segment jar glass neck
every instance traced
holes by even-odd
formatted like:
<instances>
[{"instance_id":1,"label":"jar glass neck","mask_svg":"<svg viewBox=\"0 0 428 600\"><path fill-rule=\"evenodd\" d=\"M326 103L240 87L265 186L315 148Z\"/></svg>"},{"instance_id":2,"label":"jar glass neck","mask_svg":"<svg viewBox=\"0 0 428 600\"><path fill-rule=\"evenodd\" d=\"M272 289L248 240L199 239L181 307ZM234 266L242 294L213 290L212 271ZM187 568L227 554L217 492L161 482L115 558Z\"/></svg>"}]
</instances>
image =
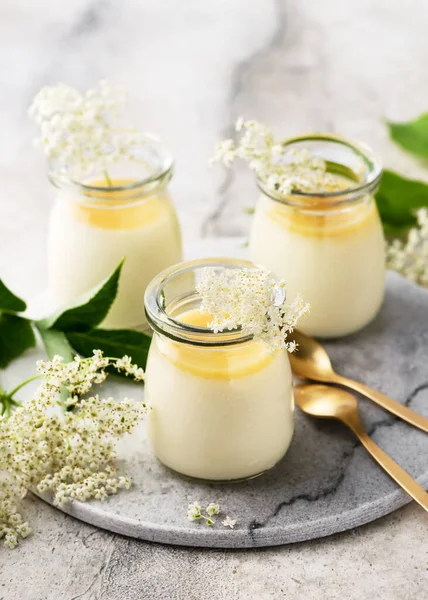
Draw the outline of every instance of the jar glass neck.
<instances>
[{"instance_id":1,"label":"jar glass neck","mask_svg":"<svg viewBox=\"0 0 428 600\"><path fill-rule=\"evenodd\" d=\"M339 207L359 202L362 198L375 193L379 185L382 173L382 168L380 160L368 146L348 140L340 136L319 133L300 136L288 139L282 143L282 147L292 155L300 150L309 151L312 156L324 160L327 175L335 177L340 184L335 191L309 192L292 191L288 194L283 194L261 179L257 179L257 185L265 195L274 200L283 204L303 209Z\"/></svg>"},{"instance_id":2,"label":"jar glass neck","mask_svg":"<svg viewBox=\"0 0 428 600\"><path fill-rule=\"evenodd\" d=\"M125 158L106 163L105 168L96 165L90 170L83 170L80 164L57 162L50 162L48 172L48 176L52 184L57 188L77 193L83 196L94 197L122 199L126 199L150 194L159 188L165 187L172 177L174 163L171 155L161 141L151 136L146 136L146 141L139 147L133 149L133 159Z\"/></svg>"},{"instance_id":3,"label":"jar glass neck","mask_svg":"<svg viewBox=\"0 0 428 600\"><path fill-rule=\"evenodd\" d=\"M110 186L103 179L88 177L87 181L81 182L77 182L61 176L53 176L50 172L49 177L52 184L57 188L68 193L79 197L89 203L101 200L108 203L119 203L125 201L130 201L139 199L159 193L167 187L173 175L172 166L169 171L156 177L141 179L136 178L119 176L110 178Z\"/></svg>"},{"instance_id":4,"label":"jar glass neck","mask_svg":"<svg viewBox=\"0 0 428 600\"><path fill-rule=\"evenodd\" d=\"M197 291L197 285L201 278L206 267L212 268L219 273L227 269L255 268L252 262L236 259L213 258L191 261L182 263L166 270L153 279L145 292L145 307L148 323L154 331L176 341L199 346L229 346L251 341L253 337L242 333L239 329L217 333L205 326L200 326L186 323L184 315L200 310L201 298Z\"/></svg>"}]
</instances>

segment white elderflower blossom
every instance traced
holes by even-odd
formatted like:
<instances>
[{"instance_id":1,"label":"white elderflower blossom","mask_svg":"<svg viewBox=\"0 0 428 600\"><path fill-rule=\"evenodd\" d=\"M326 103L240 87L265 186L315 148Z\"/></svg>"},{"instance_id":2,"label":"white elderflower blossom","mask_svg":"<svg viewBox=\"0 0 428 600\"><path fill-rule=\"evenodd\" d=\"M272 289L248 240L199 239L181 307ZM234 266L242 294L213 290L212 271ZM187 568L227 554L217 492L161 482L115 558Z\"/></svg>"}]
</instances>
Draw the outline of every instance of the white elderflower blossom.
<instances>
[{"instance_id":1,"label":"white elderflower blossom","mask_svg":"<svg viewBox=\"0 0 428 600\"><path fill-rule=\"evenodd\" d=\"M219 504L215 503L209 503L205 510L205 515L199 502L193 502L188 504L187 518L189 521L204 520L207 526L212 526L215 524L215 520L212 517L220 512L220 508Z\"/></svg>"},{"instance_id":2,"label":"white elderflower blossom","mask_svg":"<svg viewBox=\"0 0 428 600\"><path fill-rule=\"evenodd\" d=\"M62 358L56 357L51 361L40 361L37 366L43 381L34 397L25 404L15 409L9 418L0 418L0 535L7 547L14 548L20 539L30 534L30 527L19 514L19 505L29 489L35 487L41 492L53 492L53 503L60 506L73 499L84 501L94 498L102 500L122 489L128 489L132 483L129 477L118 473L115 466L117 439L131 431L146 411L146 405L126 399L117 402L111 398L101 398L97 395L81 398L81 394L86 394L94 383L99 383L106 378L105 368L116 359L106 359L100 351L94 351L92 358L78 359L70 363L63 363ZM59 391L64 387L70 392L70 399L61 410L59 406ZM140 375L139 371L127 357L122 364L127 373Z\"/></svg>"},{"instance_id":3,"label":"white elderflower blossom","mask_svg":"<svg viewBox=\"0 0 428 600\"><path fill-rule=\"evenodd\" d=\"M213 516L219 513L220 511L220 507L218 503L210 503L206 508L206 512L209 516Z\"/></svg>"},{"instance_id":4,"label":"white elderflower blossom","mask_svg":"<svg viewBox=\"0 0 428 600\"><path fill-rule=\"evenodd\" d=\"M201 505L197 502L193 502L188 504L188 508L187 517L189 521L194 521L202 518L202 512Z\"/></svg>"},{"instance_id":5,"label":"white elderflower blossom","mask_svg":"<svg viewBox=\"0 0 428 600\"><path fill-rule=\"evenodd\" d=\"M287 334L292 332L296 326L299 319L309 312L309 306L299 295L290 303L286 302L285 284L284 280L278 280L268 271L262 268L244 269L226 269L218 273L214 268L206 268L197 286L197 290L201 297L201 310L214 318L208 325L215 333L240 328L244 334L251 335L266 342L272 352L285 349L292 353L296 348L295 341L287 342Z\"/></svg>"},{"instance_id":6,"label":"white elderflower blossom","mask_svg":"<svg viewBox=\"0 0 428 600\"><path fill-rule=\"evenodd\" d=\"M276 141L271 130L257 121L244 121L241 116L237 121L235 126L236 132L243 132L242 136L237 144L231 139L226 140L217 145L211 164L221 161L229 168L237 158L245 160L256 175L269 189L284 194L294 192L319 193L337 191L343 189L343 184L334 175L327 172L327 167L324 160L311 154L309 150L305 149L299 150L287 148L283 143Z\"/></svg>"},{"instance_id":7,"label":"white elderflower blossom","mask_svg":"<svg viewBox=\"0 0 428 600\"><path fill-rule=\"evenodd\" d=\"M226 517L222 522L223 526L233 529L236 523L236 519L232 519L231 517L227 516Z\"/></svg>"},{"instance_id":8,"label":"white elderflower blossom","mask_svg":"<svg viewBox=\"0 0 428 600\"><path fill-rule=\"evenodd\" d=\"M138 368L137 365L133 365L131 357L125 355L125 356L115 361L113 365L119 372L124 372L126 376L130 376L134 378L135 381L144 381L144 371L142 368Z\"/></svg>"},{"instance_id":9,"label":"white elderflower blossom","mask_svg":"<svg viewBox=\"0 0 428 600\"><path fill-rule=\"evenodd\" d=\"M428 287L428 208L422 208L417 211L417 226L409 231L406 242L396 238L392 243L387 244L386 255L386 268L396 271L412 281L424 287Z\"/></svg>"},{"instance_id":10,"label":"white elderflower blossom","mask_svg":"<svg viewBox=\"0 0 428 600\"><path fill-rule=\"evenodd\" d=\"M145 137L133 128L120 128L117 123L125 100L123 89L111 87L106 81L101 81L98 88L88 90L82 93L70 86L63 84L43 87L34 98L28 114L40 128L40 135L34 143L43 147L47 158L62 167L74 166L82 175L94 170L105 171L112 164L122 159L137 160L136 147L145 143Z\"/></svg>"}]
</instances>

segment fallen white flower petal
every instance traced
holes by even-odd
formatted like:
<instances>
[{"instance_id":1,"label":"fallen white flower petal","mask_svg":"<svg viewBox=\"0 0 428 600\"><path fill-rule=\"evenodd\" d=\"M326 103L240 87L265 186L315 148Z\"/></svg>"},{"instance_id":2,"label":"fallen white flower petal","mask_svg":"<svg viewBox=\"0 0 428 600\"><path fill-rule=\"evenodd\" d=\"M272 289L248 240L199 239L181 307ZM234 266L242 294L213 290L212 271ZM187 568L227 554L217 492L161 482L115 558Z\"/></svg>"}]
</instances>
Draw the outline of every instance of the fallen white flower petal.
<instances>
[{"instance_id":1,"label":"fallen white flower petal","mask_svg":"<svg viewBox=\"0 0 428 600\"><path fill-rule=\"evenodd\" d=\"M227 516L226 517L222 522L222 523L225 527L229 527L232 529L233 529L236 523L236 519L232 519L231 517Z\"/></svg>"}]
</instances>

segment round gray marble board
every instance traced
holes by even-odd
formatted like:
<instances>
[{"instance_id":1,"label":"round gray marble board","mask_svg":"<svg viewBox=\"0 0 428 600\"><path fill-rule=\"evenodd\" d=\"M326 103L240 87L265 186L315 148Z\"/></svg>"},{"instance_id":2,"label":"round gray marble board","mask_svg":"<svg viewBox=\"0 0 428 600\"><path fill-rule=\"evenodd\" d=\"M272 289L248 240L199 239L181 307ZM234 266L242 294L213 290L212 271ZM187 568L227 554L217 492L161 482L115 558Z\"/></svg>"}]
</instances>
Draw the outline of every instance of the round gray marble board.
<instances>
[{"instance_id":1,"label":"round gray marble board","mask_svg":"<svg viewBox=\"0 0 428 600\"><path fill-rule=\"evenodd\" d=\"M163 467L151 454L142 428L132 434L120 451L124 469L133 477L134 485L129 491L122 492L104 502L72 503L64 511L81 520L111 531L150 541L188 546L222 548L246 548L278 545L325 536L364 524L389 513L411 500L378 466L344 426L335 422L317 420L304 416L297 408L296 431L290 450L280 464L263 476L244 483L207 485L186 480ZM388 273L385 303L378 317L364 330L347 338L325 344L338 372L372 386L428 417L428 293L393 273ZM423 486L428 488L428 435L383 411L370 401L359 396L360 415L373 439ZM223 509L214 527L206 527L202 522L190 522L186 519L187 503L196 500L204 504L217 500ZM112 385L118 397L143 398L143 387L116 381ZM226 514L237 520L235 529L226 528L220 523Z\"/></svg>"}]
</instances>

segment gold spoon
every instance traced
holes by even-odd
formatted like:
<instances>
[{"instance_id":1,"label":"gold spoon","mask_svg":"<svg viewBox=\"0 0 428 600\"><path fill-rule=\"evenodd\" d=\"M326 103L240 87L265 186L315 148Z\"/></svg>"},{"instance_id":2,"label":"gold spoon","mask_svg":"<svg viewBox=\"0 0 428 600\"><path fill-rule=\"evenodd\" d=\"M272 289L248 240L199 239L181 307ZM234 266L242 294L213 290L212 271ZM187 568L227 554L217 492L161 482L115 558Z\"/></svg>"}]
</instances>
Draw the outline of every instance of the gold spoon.
<instances>
[{"instance_id":1,"label":"gold spoon","mask_svg":"<svg viewBox=\"0 0 428 600\"><path fill-rule=\"evenodd\" d=\"M296 352L289 354L292 369L293 373L300 377L328 383L336 383L352 389L367 397L379 405L386 410L416 427L428 433L428 419L395 401L382 393L378 392L363 384L339 375L334 371L327 353L323 347L315 340L294 329L294 332L287 337L290 340L294 339L298 345Z\"/></svg>"},{"instance_id":2,"label":"gold spoon","mask_svg":"<svg viewBox=\"0 0 428 600\"><path fill-rule=\"evenodd\" d=\"M349 427L376 461L407 493L428 512L428 493L403 469L396 463L382 450L373 441L368 435L361 422L358 414L357 401L351 394L339 388L316 384L296 386L294 390L296 403L303 412L315 417L336 418Z\"/></svg>"}]
</instances>

